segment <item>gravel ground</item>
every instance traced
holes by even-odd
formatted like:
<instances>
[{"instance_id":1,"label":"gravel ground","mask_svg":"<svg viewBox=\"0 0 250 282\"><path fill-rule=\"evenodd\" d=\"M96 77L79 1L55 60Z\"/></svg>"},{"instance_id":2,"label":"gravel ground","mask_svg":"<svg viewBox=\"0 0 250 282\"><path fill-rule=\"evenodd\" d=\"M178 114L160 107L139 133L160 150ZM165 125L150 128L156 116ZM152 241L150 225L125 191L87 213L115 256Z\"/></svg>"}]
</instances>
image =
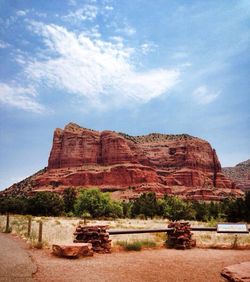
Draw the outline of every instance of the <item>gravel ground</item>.
<instances>
[{"instance_id":1,"label":"gravel ground","mask_svg":"<svg viewBox=\"0 0 250 282\"><path fill-rule=\"evenodd\" d=\"M146 250L139 252L116 252L104 255L96 254L92 257L83 258L74 260L54 257L49 250L30 250L30 253L38 267L38 270L34 276L35 280L43 282L56 281L85 281L120 282L124 281L133 282L166 281L177 282L181 281L204 282L219 282L226 281L221 277L220 273L224 267L237 263L245 261L250 261L250 250L228 250L200 249L196 248L191 250L178 250L168 249Z\"/></svg>"},{"instance_id":2,"label":"gravel ground","mask_svg":"<svg viewBox=\"0 0 250 282\"><path fill-rule=\"evenodd\" d=\"M32 261L27 250L27 246L24 242L17 238L9 234L0 233L0 281L11 282L17 281L18 282L25 282L34 281L32 278L32 274L37 270L36 266Z\"/></svg>"}]
</instances>

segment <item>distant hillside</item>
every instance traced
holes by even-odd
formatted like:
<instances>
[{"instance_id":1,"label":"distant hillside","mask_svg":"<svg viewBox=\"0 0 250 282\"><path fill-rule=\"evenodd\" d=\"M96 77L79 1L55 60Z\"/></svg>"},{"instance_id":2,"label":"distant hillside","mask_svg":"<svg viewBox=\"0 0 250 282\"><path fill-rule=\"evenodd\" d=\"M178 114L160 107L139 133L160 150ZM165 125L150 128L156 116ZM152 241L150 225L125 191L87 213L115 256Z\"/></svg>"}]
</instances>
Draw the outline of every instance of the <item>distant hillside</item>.
<instances>
[{"instance_id":1,"label":"distant hillside","mask_svg":"<svg viewBox=\"0 0 250 282\"><path fill-rule=\"evenodd\" d=\"M15 183L11 186L3 191L0 191L0 195L7 195L18 196L22 196L32 194L33 187L35 183L34 184L33 178L42 174L46 172L47 168L45 167L32 175L17 183Z\"/></svg>"},{"instance_id":2,"label":"distant hillside","mask_svg":"<svg viewBox=\"0 0 250 282\"><path fill-rule=\"evenodd\" d=\"M244 191L250 191L250 158L249 160L242 162L238 164L234 167L226 167L222 169L225 175L234 181L238 187Z\"/></svg>"}]
</instances>

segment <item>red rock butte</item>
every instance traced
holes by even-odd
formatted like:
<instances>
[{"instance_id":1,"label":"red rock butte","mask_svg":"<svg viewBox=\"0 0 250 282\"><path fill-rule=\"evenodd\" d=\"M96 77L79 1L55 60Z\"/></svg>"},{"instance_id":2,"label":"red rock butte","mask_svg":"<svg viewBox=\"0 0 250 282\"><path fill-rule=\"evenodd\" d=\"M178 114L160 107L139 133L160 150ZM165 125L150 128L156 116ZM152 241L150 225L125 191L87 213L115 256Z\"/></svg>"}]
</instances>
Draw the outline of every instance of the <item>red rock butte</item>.
<instances>
[{"instance_id":1,"label":"red rock butte","mask_svg":"<svg viewBox=\"0 0 250 282\"><path fill-rule=\"evenodd\" d=\"M27 179L26 185L22 182L13 185L5 191L26 190L30 192L39 191L49 191L62 192L66 187L83 188L99 187L103 191L111 191L114 198L126 199L133 198L144 192L154 191L159 197L164 194L177 195L188 199L219 200L231 196L238 197L242 195L240 189L236 188L233 182L222 173L221 166L215 151L207 141L186 134L172 135L154 133L142 136L130 136L126 134L112 131L98 131L87 129L70 122L64 129L55 129L53 143L48 162L48 167Z\"/></svg>"}]
</instances>

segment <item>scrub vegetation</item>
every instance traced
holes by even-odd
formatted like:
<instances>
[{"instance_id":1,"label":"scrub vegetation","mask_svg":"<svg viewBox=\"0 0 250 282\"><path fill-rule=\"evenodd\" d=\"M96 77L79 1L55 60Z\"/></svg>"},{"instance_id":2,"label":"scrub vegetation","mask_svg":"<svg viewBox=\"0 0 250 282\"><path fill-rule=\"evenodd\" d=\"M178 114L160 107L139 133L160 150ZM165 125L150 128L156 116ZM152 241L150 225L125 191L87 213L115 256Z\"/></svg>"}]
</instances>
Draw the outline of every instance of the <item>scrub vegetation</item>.
<instances>
[{"instance_id":1,"label":"scrub vegetation","mask_svg":"<svg viewBox=\"0 0 250 282\"><path fill-rule=\"evenodd\" d=\"M233 199L225 199L224 201L218 202L186 201L176 196L165 195L162 199L157 199L154 192L144 193L136 199L129 201L116 201L112 200L109 193L104 193L97 189L83 189L77 194L73 188L66 188L62 196L52 192L40 192L30 197L0 197L0 213L27 214L35 216L76 216L84 218L102 219L105 218L136 218L145 219L158 217L162 217L171 220L195 220L208 222L219 221L225 221L234 222L245 221L250 222L250 192L246 193L244 198Z\"/></svg>"}]
</instances>

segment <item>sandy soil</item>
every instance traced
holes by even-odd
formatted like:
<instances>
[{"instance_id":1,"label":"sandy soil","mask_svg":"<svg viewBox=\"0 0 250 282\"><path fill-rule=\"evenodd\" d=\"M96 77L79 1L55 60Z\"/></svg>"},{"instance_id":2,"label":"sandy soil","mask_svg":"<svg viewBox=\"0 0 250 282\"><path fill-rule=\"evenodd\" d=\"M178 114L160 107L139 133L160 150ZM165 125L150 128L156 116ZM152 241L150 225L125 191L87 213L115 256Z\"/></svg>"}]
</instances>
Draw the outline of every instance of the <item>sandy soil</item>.
<instances>
[{"instance_id":1,"label":"sandy soil","mask_svg":"<svg viewBox=\"0 0 250 282\"><path fill-rule=\"evenodd\" d=\"M226 250L204 249L180 250L164 249L144 250L140 252L116 252L104 255L96 254L92 257L83 258L74 260L54 257L49 250L38 250L34 249L29 251L38 267L38 270L34 277L36 281L89 281L93 282L98 281L116 282L129 281L134 282L141 281L145 282L154 281L175 281L173 282L185 281L214 282L225 281L220 274L221 270L226 266L245 261L250 261L250 250Z\"/></svg>"}]
</instances>

